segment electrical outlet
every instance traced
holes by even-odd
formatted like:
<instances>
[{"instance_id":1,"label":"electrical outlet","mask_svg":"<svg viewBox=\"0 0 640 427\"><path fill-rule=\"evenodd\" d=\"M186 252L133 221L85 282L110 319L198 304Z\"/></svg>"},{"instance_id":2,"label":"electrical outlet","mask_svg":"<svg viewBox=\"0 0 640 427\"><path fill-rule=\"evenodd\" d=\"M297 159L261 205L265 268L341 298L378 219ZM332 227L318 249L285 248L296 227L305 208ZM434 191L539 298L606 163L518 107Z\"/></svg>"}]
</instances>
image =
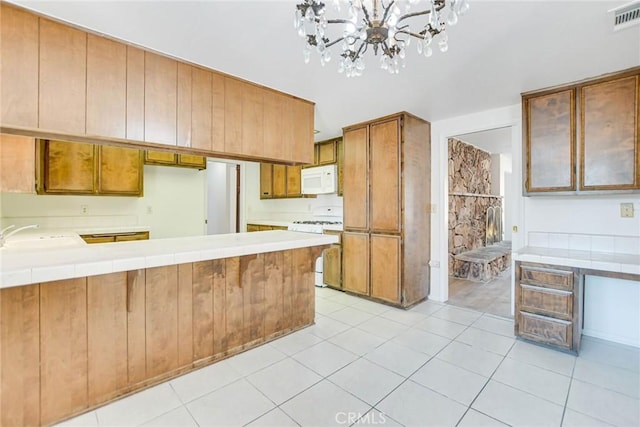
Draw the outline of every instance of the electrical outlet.
<instances>
[{"instance_id":1,"label":"electrical outlet","mask_svg":"<svg viewBox=\"0 0 640 427\"><path fill-rule=\"evenodd\" d=\"M440 262L437 260L430 260L429 265L434 268L439 268L440 266Z\"/></svg>"},{"instance_id":2,"label":"electrical outlet","mask_svg":"<svg viewBox=\"0 0 640 427\"><path fill-rule=\"evenodd\" d=\"M88 205L83 205L79 206L81 207L81 214L85 215L88 214Z\"/></svg>"},{"instance_id":3,"label":"electrical outlet","mask_svg":"<svg viewBox=\"0 0 640 427\"><path fill-rule=\"evenodd\" d=\"M634 207L633 203L621 203L620 206L620 216L624 218L633 218L634 216Z\"/></svg>"},{"instance_id":4,"label":"electrical outlet","mask_svg":"<svg viewBox=\"0 0 640 427\"><path fill-rule=\"evenodd\" d=\"M515 233L519 232L518 231L518 226L516 225L515 224L512 228L512 232Z\"/></svg>"},{"instance_id":5,"label":"electrical outlet","mask_svg":"<svg viewBox=\"0 0 640 427\"><path fill-rule=\"evenodd\" d=\"M152 206L148 205L146 209L146 213L149 214L153 214L153 210Z\"/></svg>"}]
</instances>

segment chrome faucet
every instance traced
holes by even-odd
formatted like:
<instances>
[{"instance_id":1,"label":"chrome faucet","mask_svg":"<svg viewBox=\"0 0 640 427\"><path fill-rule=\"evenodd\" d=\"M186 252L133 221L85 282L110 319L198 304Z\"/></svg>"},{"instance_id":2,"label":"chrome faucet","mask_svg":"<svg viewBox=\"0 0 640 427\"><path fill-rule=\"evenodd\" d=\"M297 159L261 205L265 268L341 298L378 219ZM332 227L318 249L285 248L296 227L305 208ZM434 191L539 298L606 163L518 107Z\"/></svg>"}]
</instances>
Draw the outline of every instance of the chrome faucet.
<instances>
[{"instance_id":1,"label":"chrome faucet","mask_svg":"<svg viewBox=\"0 0 640 427\"><path fill-rule=\"evenodd\" d=\"M31 224L33 225L29 225L17 228L5 234L7 231L12 229L16 226L15 225L11 225L5 228L0 231L0 247L3 247L7 239L14 234L26 229L39 228L39 224Z\"/></svg>"}]
</instances>

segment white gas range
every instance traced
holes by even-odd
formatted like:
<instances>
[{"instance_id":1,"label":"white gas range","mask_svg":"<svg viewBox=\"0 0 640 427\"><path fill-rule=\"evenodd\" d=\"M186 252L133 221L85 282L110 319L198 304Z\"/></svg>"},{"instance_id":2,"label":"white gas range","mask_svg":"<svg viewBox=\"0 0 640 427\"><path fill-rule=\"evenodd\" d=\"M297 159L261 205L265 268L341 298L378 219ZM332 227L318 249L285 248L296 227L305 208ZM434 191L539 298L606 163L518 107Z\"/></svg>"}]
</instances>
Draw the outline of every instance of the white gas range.
<instances>
[{"instance_id":1,"label":"white gas range","mask_svg":"<svg viewBox=\"0 0 640 427\"><path fill-rule=\"evenodd\" d=\"M343 209L339 206L326 206L314 209L312 213L312 219L294 221L288 225L288 230L292 231L322 234L326 231L343 231ZM315 270L315 285L318 287L326 287L323 278L323 257L319 257L316 261Z\"/></svg>"}]
</instances>

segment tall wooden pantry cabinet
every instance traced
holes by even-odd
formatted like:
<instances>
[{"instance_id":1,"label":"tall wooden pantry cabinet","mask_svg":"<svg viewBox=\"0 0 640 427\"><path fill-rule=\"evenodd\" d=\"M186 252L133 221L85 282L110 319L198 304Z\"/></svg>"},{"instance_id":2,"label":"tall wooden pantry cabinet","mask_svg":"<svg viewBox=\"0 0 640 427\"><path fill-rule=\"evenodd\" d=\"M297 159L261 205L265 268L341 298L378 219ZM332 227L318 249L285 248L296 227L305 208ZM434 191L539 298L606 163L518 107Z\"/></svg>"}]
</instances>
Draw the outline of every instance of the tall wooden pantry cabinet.
<instances>
[{"instance_id":1,"label":"tall wooden pantry cabinet","mask_svg":"<svg viewBox=\"0 0 640 427\"><path fill-rule=\"evenodd\" d=\"M343 287L345 291L367 296L402 307L410 306L426 298L429 292L430 226L430 123L404 112L343 128L344 171Z\"/></svg>"}]
</instances>

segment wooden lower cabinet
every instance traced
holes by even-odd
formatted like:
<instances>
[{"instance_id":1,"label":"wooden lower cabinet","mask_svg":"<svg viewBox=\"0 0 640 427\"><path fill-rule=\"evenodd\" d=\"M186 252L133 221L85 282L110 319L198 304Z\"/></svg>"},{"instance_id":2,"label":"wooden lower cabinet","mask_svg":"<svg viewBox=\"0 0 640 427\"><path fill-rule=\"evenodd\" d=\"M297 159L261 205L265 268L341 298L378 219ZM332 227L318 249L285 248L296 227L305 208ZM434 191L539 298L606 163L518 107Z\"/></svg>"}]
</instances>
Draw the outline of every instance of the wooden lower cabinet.
<instances>
[{"instance_id":1,"label":"wooden lower cabinet","mask_svg":"<svg viewBox=\"0 0 640 427\"><path fill-rule=\"evenodd\" d=\"M337 289L342 289L342 231L326 230L325 229L324 234L330 234L338 236L339 240L338 243L332 245L323 252L323 282L328 286Z\"/></svg>"},{"instance_id":2,"label":"wooden lower cabinet","mask_svg":"<svg viewBox=\"0 0 640 427\"><path fill-rule=\"evenodd\" d=\"M149 240L149 232L148 231L144 232L118 233L109 233L91 234L79 235L86 243L91 244L100 243L121 242L126 241Z\"/></svg>"},{"instance_id":3,"label":"wooden lower cabinet","mask_svg":"<svg viewBox=\"0 0 640 427\"><path fill-rule=\"evenodd\" d=\"M40 285L31 285L0 290L0 390L0 426L31 426L40 425Z\"/></svg>"},{"instance_id":4,"label":"wooden lower cabinet","mask_svg":"<svg viewBox=\"0 0 640 427\"><path fill-rule=\"evenodd\" d=\"M516 269L515 288L515 335L525 339L577 353L579 349L581 333L581 309L580 282L582 278L577 269L567 267L521 262L517 261L515 265Z\"/></svg>"},{"instance_id":5,"label":"wooden lower cabinet","mask_svg":"<svg viewBox=\"0 0 640 427\"><path fill-rule=\"evenodd\" d=\"M113 273L4 289L0 291L0 426L48 425L79 414L116 398L250 348L313 323L314 315L314 268L316 259L326 247L321 246Z\"/></svg>"},{"instance_id":6,"label":"wooden lower cabinet","mask_svg":"<svg viewBox=\"0 0 640 427\"><path fill-rule=\"evenodd\" d=\"M398 304L400 301L400 254L401 248L399 236L377 235L372 234L370 238L371 274L371 296L383 300Z\"/></svg>"},{"instance_id":7,"label":"wooden lower cabinet","mask_svg":"<svg viewBox=\"0 0 640 427\"><path fill-rule=\"evenodd\" d=\"M365 295L369 295L369 235L364 233L343 232L343 290Z\"/></svg>"}]
</instances>

